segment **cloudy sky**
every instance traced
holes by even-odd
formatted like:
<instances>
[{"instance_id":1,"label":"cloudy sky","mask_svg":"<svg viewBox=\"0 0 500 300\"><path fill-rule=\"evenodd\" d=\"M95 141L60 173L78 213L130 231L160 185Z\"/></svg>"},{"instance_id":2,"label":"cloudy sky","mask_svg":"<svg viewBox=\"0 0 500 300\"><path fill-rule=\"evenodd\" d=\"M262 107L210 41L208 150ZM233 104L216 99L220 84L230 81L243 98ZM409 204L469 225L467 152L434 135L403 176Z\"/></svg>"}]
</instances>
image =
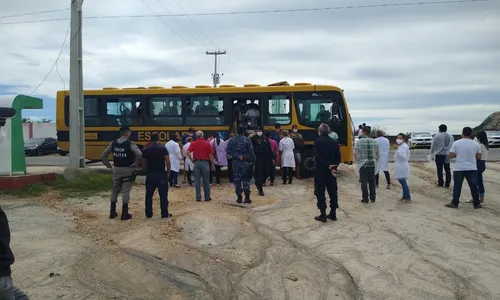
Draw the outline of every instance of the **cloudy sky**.
<instances>
[{"instance_id":1,"label":"cloudy sky","mask_svg":"<svg viewBox=\"0 0 500 300\"><path fill-rule=\"evenodd\" d=\"M281 81L337 85L345 90L351 114L357 124L363 122L384 127L391 133L416 130L436 131L436 127L444 121L457 134L463 126L476 126L492 112L500 110L500 0L486 2L325 10L258 14L245 14L179 17L163 17L165 24L155 17L146 18L84 19L84 88L143 86L159 86L210 84L214 58L205 54L205 50L222 49L229 53L220 59L220 72L224 73L222 83L240 85L246 83L266 84ZM70 1L56 0L2 0L0 16L0 94L31 93L47 74L57 58L69 25L69 11L5 18L1 16L68 8ZM143 1L157 14L203 13L334 7L410 2L436 2L429 0L217 0L85 0L83 8L85 17L120 15L145 15L152 14ZM23 116L55 119L55 92L69 85L69 46L63 53L55 69L33 95L44 98L44 110L26 111ZM64 19L52 22L22 23L18 22L48 19Z\"/></svg>"}]
</instances>

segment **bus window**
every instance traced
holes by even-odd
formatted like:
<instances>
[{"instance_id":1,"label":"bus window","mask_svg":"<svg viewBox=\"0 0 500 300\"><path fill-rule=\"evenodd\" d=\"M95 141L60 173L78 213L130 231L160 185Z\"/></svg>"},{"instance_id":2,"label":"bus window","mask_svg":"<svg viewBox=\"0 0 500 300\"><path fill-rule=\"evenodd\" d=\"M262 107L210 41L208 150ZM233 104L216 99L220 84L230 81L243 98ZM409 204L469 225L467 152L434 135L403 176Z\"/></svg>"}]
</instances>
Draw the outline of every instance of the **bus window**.
<instances>
[{"instance_id":1,"label":"bus window","mask_svg":"<svg viewBox=\"0 0 500 300\"><path fill-rule=\"evenodd\" d=\"M149 104L149 112L148 116L145 121L146 125L182 125L182 97L151 97Z\"/></svg>"},{"instance_id":2,"label":"bus window","mask_svg":"<svg viewBox=\"0 0 500 300\"><path fill-rule=\"evenodd\" d=\"M141 106L140 100L136 97L132 97L130 98L122 98L108 99L106 105L106 125L117 126L124 126L139 125L141 116L140 112Z\"/></svg>"},{"instance_id":3,"label":"bus window","mask_svg":"<svg viewBox=\"0 0 500 300\"><path fill-rule=\"evenodd\" d=\"M99 100L98 98L88 97L84 97L84 106L85 122L85 126L100 126L101 124L101 118L99 118Z\"/></svg>"},{"instance_id":4,"label":"bus window","mask_svg":"<svg viewBox=\"0 0 500 300\"><path fill-rule=\"evenodd\" d=\"M188 115L189 115L186 119L186 124L190 126L193 125L224 125L223 107L224 101L223 97L215 96L193 96L187 101L188 105Z\"/></svg>"},{"instance_id":5,"label":"bus window","mask_svg":"<svg viewBox=\"0 0 500 300\"><path fill-rule=\"evenodd\" d=\"M286 125L290 124L291 120L290 113L290 98L286 95L272 95L269 100L269 109L268 124L275 124Z\"/></svg>"},{"instance_id":6,"label":"bus window","mask_svg":"<svg viewBox=\"0 0 500 300\"><path fill-rule=\"evenodd\" d=\"M301 124L315 123L320 124L318 123L329 122L333 118L340 121L344 118L341 107L339 102L331 99L313 99L303 99L297 100L298 114L299 120Z\"/></svg>"}]
</instances>

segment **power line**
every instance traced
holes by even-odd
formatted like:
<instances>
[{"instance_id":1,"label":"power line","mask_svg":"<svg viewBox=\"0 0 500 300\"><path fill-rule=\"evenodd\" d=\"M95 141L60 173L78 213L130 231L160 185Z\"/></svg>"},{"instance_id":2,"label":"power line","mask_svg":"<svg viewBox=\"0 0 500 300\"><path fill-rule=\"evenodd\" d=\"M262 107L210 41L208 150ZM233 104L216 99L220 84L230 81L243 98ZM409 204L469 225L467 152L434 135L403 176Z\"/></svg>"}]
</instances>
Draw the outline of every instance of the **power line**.
<instances>
[{"instance_id":1,"label":"power line","mask_svg":"<svg viewBox=\"0 0 500 300\"><path fill-rule=\"evenodd\" d=\"M33 15L43 14L57 12L65 11L69 11L68 7L64 9L58 9L42 11L25 13L11 15L1 16L0 15L0 19L17 17Z\"/></svg>"},{"instance_id":2,"label":"power line","mask_svg":"<svg viewBox=\"0 0 500 300\"><path fill-rule=\"evenodd\" d=\"M427 5L446 5L470 3L489 2L499 0L449 0L447 1L413 2L405 3L372 4L368 5L337 6L333 7L310 8L292 9L263 10L251 11L218 12L183 14L165 14L143 15L119 15L97 16L92 16L84 17L84 19L111 19L134 18L149 18L156 17L163 21L160 17L185 17L208 16L235 15L256 14L287 13L300 12L323 11L343 10L354 9L380 8ZM0 23L0 25L18 24L37 23L61 21L69 20L69 18L56 18L54 19L45 19L39 20L6 22Z\"/></svg>"},{"instance_id":3,"label":"power line","mask_svg":"<svg viewBox=\"0 0 500 300\"><path fill-rule=\"evenodd\" d=\"M59 53L54 63L47 74L46 75L43 79L37 86L29 95L30 96L34 94L38 89L46 80L56 66L64 50L71 44L74 39L78 37L78 34L76 34L72 37L67 45L66 46L66 41L68 37L70 29L70 25L69 25L65 35L65 37ZM81 26L78 30L79 31L81 30Z\"/></svg>"},{"instance_id":4,"label":"power line","mask_svg":"<svg viewBox=\"0 0 500 300\"><path fill-rule=\"evenodd\" d=\"M154 15L156 17L167 27L175 34L180 38L186 42L190 45L196 47L191 42L187 40L182 36L175 30L162 19L161 17L165 15L161 15L156 14L152 8L143 0L140 0ZM174 16L172 15L167 15L166 16Z\"/></svg>"},{"instance_id":5,"label":"power line","mask_svg":"<svg viewBox=\"0 0 500 300\"><path fill-rule=\"evenodd\" d=\"M191 37L193 39L202 46L202 47L207 48L206 46L195 37L178 21L176 17L173 17L173 18ZM167 12L170 16L174 16L173 15L167 8L163 3L161 0L157 0L157 1Z\"/></svg>"},{"instance_id":6,"label":"power line","mask_svg":"<svg viewBox=\"0 0 500 300\"><path fill-rule=\"evenodd\" d=\"M200 28L192 19L187 13L181 5L177 0L173 0L187 17L189 20L197 29L204 37L207 41L208 41L216 48L218 48L212 40L207 37L207 36Z\"/></svg>"},{"instance_id":7,"label":"power line","mask_svg":"<svg viewBox=\"0 0 500 300\"><path fill-rule=\"evenodd\" d=\"M56 61L56 71L59 77L63 83L63 90L66 90L65 85L65 81L61 75L58 68L58 63L59 57ZM71 24L69 24L68 27L65 38L63 44L63 52L70 44L70 43L64 47L64 45L66 41L67 37L71 27Z\"/></svg>"}]
</instances>

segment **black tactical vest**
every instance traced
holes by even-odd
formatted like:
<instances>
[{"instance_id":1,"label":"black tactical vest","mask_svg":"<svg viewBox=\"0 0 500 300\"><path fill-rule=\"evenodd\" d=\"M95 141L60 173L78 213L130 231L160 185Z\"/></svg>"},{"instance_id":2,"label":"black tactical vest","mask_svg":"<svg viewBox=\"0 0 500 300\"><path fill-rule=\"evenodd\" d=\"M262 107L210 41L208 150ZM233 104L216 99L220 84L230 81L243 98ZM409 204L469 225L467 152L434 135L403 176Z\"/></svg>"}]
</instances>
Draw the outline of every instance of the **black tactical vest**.
<instances>
[{"instance_id":1,"label":"black tactical vest","mask_svg":"<svg viewBox=\"0 0 500 300\"><path fill-rule=\"evenodd\" d=\"M131 143L128 139L122 143L118 143L116 139L112 144L112 149L114 165L116 167L129 167L134 164L135 160L134 155L131 149Z\"/></svg>"}]
</instances>

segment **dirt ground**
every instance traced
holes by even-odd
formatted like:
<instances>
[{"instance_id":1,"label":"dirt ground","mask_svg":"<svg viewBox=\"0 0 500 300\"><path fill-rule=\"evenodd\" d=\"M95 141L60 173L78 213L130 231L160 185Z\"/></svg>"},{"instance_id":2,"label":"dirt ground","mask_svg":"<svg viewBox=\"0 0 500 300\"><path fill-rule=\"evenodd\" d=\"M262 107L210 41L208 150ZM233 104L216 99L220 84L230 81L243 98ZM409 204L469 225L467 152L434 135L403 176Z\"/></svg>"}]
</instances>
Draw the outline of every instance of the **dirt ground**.
<instances>
[{"instance_id":1,"label":"dirt ground","mask_svg":"<svg viewBox=\"0 0 500 300\"><path fill-rule=\"evenodd\" d=\"M88 199L61 199L54 193L39 199L0 199L11 223L13 250L17 258L12 270L15 283L33 299L242 299L305 300L326 299L500 299L500 197L500 164L488 163L485 179L487 195L483 210L473 210L472 205L462 202L458 210L445 208L444 204L451 200L451 190L435 187L434 167L429 164L413 163L411 185L413 202L400 204L401 189L394 181L391 190L380 187L376 203L362 204L357 179L351 167L343 166L338 177L340 205L337 222L319 223L312 219L317 213L311 180L296 180L292 186L265 187L266 197L258 197L254 191L252 207L244 208L226 204L234 202L233 189L229 183L212 187L213 202L194 202L194 190L186 186L169 192L172 221L161 220L158 214L159 206L156 198L154 219L144 218L144 186L138 185L133 189L131 208L134 217L131 221L109 220L107 194ZM468 188L464 187L463 200L471 198Z\"/></svg>"}]
</instances>

